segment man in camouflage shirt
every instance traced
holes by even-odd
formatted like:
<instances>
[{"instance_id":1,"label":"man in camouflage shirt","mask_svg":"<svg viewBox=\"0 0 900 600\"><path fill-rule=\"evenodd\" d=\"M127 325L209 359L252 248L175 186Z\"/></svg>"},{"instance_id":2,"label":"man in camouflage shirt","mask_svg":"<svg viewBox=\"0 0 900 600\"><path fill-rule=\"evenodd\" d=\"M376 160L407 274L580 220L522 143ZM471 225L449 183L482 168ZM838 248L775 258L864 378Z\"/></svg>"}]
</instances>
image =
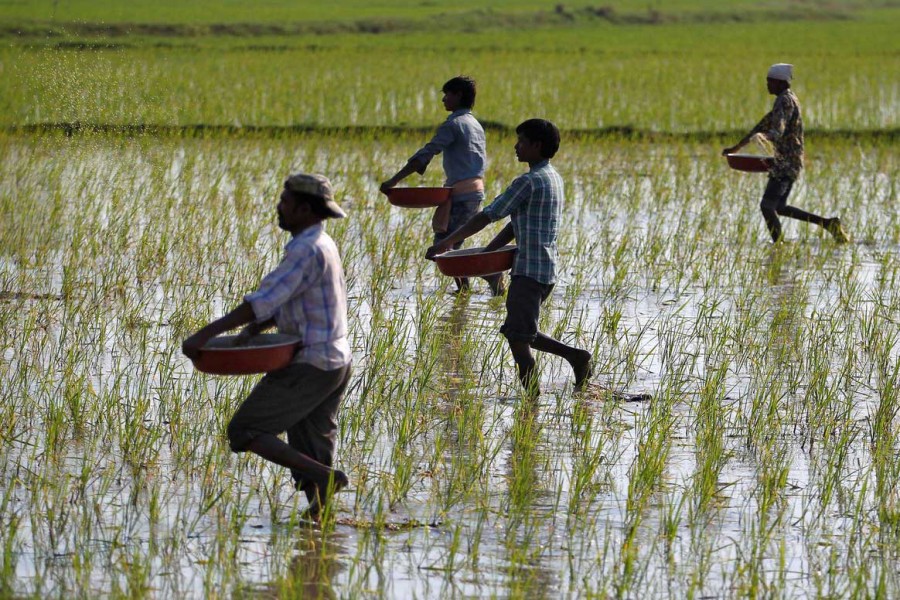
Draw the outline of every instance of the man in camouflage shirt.
<instances>
[{"instance_id":1,"label":"man in camouflage shirt","mask_svg":"<svg viewBox=\"0 0 900 600\"><path fill-rule=\"evenodd\" d=\"M797 97L790 88L793 70L792 65L780 63L771 66L767 75L767 87L769 93L776 96L772 110L737 144L723 150L723 155L731 154L744 146L759 134L774 144L774 155L769 168L769 179L760 207L773 241L778 242L782 237L782 230L778 215L816 224L825 228L839 244L850 240L837 217L825 218L788 205L787 199L803 165L804 143L801 111Z\"/></svg>"}]
</instances>

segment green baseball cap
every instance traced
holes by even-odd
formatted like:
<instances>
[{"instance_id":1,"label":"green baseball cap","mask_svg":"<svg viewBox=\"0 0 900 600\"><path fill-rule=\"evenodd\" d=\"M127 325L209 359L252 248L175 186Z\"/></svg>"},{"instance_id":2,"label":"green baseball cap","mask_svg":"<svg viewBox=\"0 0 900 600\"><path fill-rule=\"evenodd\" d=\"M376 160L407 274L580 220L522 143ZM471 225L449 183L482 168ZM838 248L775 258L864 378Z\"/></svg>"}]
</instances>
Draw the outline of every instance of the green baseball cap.
<instances>
[{"instance_id":1,"label":"green baseball cap","mask_svg":"<svg viewBox=\"0 0 900 600\"><path fill-rule=\"evenodd\" d=\"M321 199L322 203L321 207L329 218L341 218L346 217L346 214L334 200L333 188L329 179L322 175L318 174L295 173L288 177L284 184L285 189L295 192L302 193Z\"/></svg>"}]
</instances>

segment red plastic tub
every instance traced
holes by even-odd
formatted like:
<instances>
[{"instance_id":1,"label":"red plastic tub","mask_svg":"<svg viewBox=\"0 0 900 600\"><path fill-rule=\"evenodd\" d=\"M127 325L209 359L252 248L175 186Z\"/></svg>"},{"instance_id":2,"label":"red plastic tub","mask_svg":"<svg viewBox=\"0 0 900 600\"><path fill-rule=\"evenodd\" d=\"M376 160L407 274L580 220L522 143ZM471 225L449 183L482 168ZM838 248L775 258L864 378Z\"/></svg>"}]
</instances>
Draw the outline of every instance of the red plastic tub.
<instances>
[{"instance_id":1,"label":"red plastic tub","mask_svg":"<svg viewBox=\"0 0 900 600\"><path fill-rule=\"evenodd\" d=\"M439 206L449 200L452 190L450 187L411 187L407 188L393 188L389 190L387 194L389 202L395 206L407 208L426 208Z\"/></svg>"},{"instance_id":2,"label":"red plastic tub","mask_svg":"<svg viewBox=\"0 0 900 600\"><path fill-rule=\"evenodd\" d=\"M728 154L726 157L728 164L732 169L748 172L768 172L770 166L772 161L771 157L767 156L743 154Z\"/></svg>"},{"instance_id":3,"label":"red plastic tub","mask_svg":"<svg viewBox=\"0 0 900 600\"><path fill-rule=\"evenodd\" d=\"M268 372L278 370L290 364L300 344L299 337L282 334L260 334L249 339L245 345L233 346L237 336L219 336L212 339L201 349L198 357L194 362L195 368L201 372L220 375L237 375Z\"/></svg>"},{"instance_id":4,"label":"red plastic tub","mask_svg":"<svg viewBox=\"0 0 900 600\"><path fill-rule=\"evenodd\" d=\"M517 249L516 245L509 245L494 251L485 252L483 247L470 248L450 251L433 257L440 271L445 275L453 277L470 277L491 275L511 269Z\"/></svg>"}]
</instances>

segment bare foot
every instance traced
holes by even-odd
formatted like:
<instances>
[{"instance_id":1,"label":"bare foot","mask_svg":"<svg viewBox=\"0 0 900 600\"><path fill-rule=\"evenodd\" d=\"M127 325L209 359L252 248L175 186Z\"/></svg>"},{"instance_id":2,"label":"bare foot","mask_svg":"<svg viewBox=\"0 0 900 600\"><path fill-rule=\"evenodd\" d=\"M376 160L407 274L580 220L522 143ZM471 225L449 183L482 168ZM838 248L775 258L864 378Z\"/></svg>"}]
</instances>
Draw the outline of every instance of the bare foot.
<instances>
[{"instance_id":1,"label":"bare foot","mask_svg":"<svg viewBox=\"0 0 900 600\"><path fill-rule=\"evenodd\" d=\"M489 285L492 297L498 297L506 293L506 285L502 274L498 274L494 275L488 276L485 279Z\"/></svg>"},{"instance_id":2,"label":"bare foot","mask_svg":"<svg viewBox=\"0 0 900 600\"><path fill-rule=\"evenodd\" d=\"M333 474L333 480L331 484L331 495L327 493L329 481L327 480L317 483L314 489L315 493L306 510L302 513L301 518L312 521L318 522L325 507L331 496L339 492L349 484L349 479L346 474L335 468Z\"/></svg>"},{"instance_id":3,"label":"bare foot","mask_svg":"<svg viewBox=\"0 0 900 600\"><path fill-rule=\"evenodd\" d=\"M850 237L843 228L840 219L835 217L826 220L825 228L832 236L836 243L847 243L850 241Z\"/></svg>"},{"instance_id":4,"label":"bare foot","mask_svg":"<svg viewBox=\"0 0 900 600\"><path fill-rule=\"evenodd\" d=\"M591 353L585 350L579 350L577 356L573 359L569 360L575 375L575 380L574 387L576 391L582 391L593 373L592 357Z\"/></svg>"}]
</instances>

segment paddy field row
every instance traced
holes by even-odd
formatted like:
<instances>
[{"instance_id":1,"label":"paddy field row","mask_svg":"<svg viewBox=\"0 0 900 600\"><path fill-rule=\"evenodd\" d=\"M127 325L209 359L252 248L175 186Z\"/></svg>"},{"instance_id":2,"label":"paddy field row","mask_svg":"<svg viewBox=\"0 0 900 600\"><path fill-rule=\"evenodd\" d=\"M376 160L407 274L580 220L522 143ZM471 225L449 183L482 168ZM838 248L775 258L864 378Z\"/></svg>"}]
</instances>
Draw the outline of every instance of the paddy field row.
<instances>
[{"instance_id":1,"label":"paddy field row","mask_svg":"<svg viewBox=\"0 0 900 600\"><path fill-rule=\"evenodd\" d=\"M422 255L428 242L426 213L392 208L376 192L377 181L404 158L414 139L342 139L324 134L278 140L0 136L0 246L1 438L8 449L0 466L0 590L14 595L205 596L307 593L341 596L534 595L732 595L889 596L898 592L897 439L898 242L895 146L836 143L811 145L809 170L796 191L796 203L816 212L841 215L856 242L840 247L807 225L789 224L786 245L771 247L757 208L763 177L728 171L714 146L687 143L645 144L566 139L556 163L568 186L561 239L561 278L541 324L548 332L593 350L598 371L589 393L573 396L567 366L541 356L542 398L534 405L519 398L511 358L497 331L504 309L482 289L460 300ZM285 239L275 226L274 201L283 176L294 169L329 173L350 218L328 224L346 262L355 375L342 412L338 461L354 481L334 506L334 520L321 532L296 521L301 505L282 470L227 451L222 428L254 379L199 375L179 352L180 340L201 323L231 307L277 261ZM509 137L490 134L489 196L519 172ZM625 403L616 392L652 394L650 402ZM440 182L433 171L422 182Z\"/></svg>"}]
</instances>

